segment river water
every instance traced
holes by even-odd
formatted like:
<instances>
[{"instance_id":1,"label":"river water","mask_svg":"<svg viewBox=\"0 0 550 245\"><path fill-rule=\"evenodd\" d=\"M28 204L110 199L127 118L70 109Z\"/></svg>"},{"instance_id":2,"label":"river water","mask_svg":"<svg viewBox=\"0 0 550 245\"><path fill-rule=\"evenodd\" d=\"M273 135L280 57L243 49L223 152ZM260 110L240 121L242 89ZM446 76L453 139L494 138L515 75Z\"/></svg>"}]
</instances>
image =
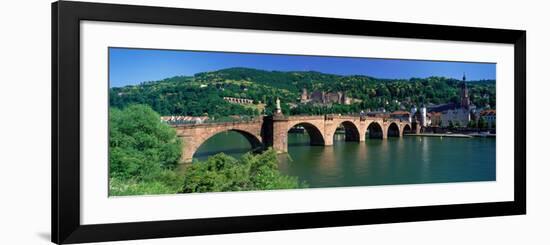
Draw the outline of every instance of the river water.
<instances>
[{"instance_id":1,"label":"river water","mask_svg":"<svg viewBox=\"0 0 550 245\"><path fill-rule=\"evenodd\" d=\"M405 136L401 138L375 139L368 139L364 142L344 142L344 135L336 134L333 146L309 146L309 135L298 133L289 133L289 141L288 154L279 155L279 168L285 174L298 177L302 181L306 181L310 188L321 187L362 186L377 185L432 183L459 182L470 181L494 181L496 174L496 138L464 138ZM204 143L193 157L204 161L208 156L221 152L238 157L250 150L250 145L246 139L237 132L226 132L214 136Z\"/></svg>"}]
</instances>

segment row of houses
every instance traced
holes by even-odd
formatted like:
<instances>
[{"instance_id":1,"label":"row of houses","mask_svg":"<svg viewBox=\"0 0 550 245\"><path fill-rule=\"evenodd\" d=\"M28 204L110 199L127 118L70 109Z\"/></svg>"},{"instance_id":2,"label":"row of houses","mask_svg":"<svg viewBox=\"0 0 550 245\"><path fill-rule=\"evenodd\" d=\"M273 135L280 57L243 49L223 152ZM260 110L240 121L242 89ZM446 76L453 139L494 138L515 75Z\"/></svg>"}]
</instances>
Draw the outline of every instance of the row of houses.
<instances>
[{"instance_id":1,"label":"row of houses","mask_svg":"<svg viewBox=\"0 0 550 245\"><path fill-rule=\"evenodd\" d=\"M487 109L485 110L469 112L461 109L451 109L443 111L429 111L427 107L423 107L419 110L403 111L402 110L389 113L383 112L371 112L367 113L367 116L392 118L417 124L424 127L447 127L451 126L460 127L467 127L472 120L476 122L481 119L486 123L488 128L493 128L496 124L496 110L492 109Z\"/></svg>"},{"instance_id":2,"label":"row of houses","mask_svg":"<svg viewBox=\"0 0 550 245\"><path fill-rule=\"evenodd\" d=\"M467 127L471 121L477 121L481 119L486 123L488 128L493 128L496 123L496 110L492 109L487 109L479 111L475 110L471 112L467 110L463 110L459 108L452 108L442 111L430 110L430 108L422 107L418 110L414 106L411 111L398 110L390 113L382 110L378 111L362 112L361 114L370 117L375 117L390 118L417 124L423 127L447 127L451 126L460 127Z\"/></svg>"},{"instance_id":3,"label":"row of houses","mask_svg":"<svg viewBox=\"0 0 550 245\"><path fill-rule=\"evenodd\" d=\"M166 122L170 124L188 124L186 123L193 124L200 124L204 122L210 118L207 116L161 116L161 118L160 118L162 122Z\"/></svg>"},{"instance_id":4,"label":"row of houses","mask_svg":"<svg viewBox=\"0 0 550 245\"><path fill-rule=\"evenodd\" d=\"M228 97L223 97L224 100L231 103L242 104L253 104L255 100L242 98Z\"/></svg>"}]
</instances>

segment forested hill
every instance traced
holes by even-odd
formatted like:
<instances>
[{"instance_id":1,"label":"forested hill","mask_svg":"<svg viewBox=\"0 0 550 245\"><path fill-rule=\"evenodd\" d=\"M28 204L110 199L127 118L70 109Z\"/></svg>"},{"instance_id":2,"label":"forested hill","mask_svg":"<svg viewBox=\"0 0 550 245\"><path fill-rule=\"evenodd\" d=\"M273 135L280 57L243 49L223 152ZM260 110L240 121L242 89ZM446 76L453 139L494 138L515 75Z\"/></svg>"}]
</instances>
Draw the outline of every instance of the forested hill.
<instances>
[{"instance_id":1,"label":"forested hill","mask_svg":"<svg viewBox=\"0 0 550 245\"><path fill-rule=\"evenodd\" d=\"M266 113L270 114L274 107L275 98L280 97L284 114L323 113L355 113L362 109L378 109L382 107L391 111L399 109L409 109L412 105L429 104L440 104L459 101L460 85L461 81L442 77L418 78L412 78L407 80L381 79L361 75L349 76L332 75L313 71L303 72L291 72L269 71L246 68L231 68L210 72L197 73L193 76L179 76L157 81L145 82L141 84L110 89L110 106L121 108L131 104L148 104L156 111L162 115L189 115L193 116L208 115L212 117L234 115L254 115L259 113L257 105L244 106L223 101L223 97L232 97L253 99L255 103L266 103ZM351 105L315 106L299 104L299 98L303 87L310 91L343 92L349 97L362 100ZM495 106L496 95L494 80L468 81L469 93L472 101L477 107Z\"/></svg>"}]
</instances>

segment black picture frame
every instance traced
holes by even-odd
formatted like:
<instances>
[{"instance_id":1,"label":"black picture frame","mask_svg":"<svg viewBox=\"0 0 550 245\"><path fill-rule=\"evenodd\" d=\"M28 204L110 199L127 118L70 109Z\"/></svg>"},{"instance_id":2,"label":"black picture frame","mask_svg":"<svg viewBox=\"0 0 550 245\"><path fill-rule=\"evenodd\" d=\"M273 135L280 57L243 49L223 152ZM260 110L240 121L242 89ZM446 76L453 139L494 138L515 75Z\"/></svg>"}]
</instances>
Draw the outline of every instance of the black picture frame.
<instances>
[{"instance_id":1,"label":"black picture frame","mask_svg":"<svg viewBox=\"0 0 550 245\"><path fill-rule=\"evenodd\" d=\"M52 204L52 242L60 244L201 235L342 226L480 217L526 214L526 31L513 30L374 21L279 15L155 7L62 1L52 3L52 169ZM80 43L80 23L84 20L226 28L313 33L462 41L514 44L514 97L515 101L514 130L514 201L374 209L230 217L87 225L80 225Z\"/></svg>"}]
</instances>

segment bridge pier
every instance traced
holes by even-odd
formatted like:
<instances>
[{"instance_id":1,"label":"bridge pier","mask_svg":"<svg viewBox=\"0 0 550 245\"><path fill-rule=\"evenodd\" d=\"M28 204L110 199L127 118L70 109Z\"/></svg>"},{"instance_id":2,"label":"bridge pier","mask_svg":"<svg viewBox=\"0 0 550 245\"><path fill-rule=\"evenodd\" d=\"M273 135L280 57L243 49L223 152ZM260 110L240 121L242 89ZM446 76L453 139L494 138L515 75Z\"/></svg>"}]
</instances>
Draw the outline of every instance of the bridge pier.
<instances>
[{"instance_id":1,"label":"bridge pier","mask_svg":"<svg viewBox=\"0 0 550 245\"><path fill-rule=\"evenodd\" d=\"M278 153L287 153L288 151L288 119L282 116L276 116L273 116L273 137L272 148Z\"/></svg>"},{"instance_id":2,"label":"bridge pier","mask_svg":"<svg viewBox=\"0 0 550 245\"><path fill-rule=\"evenodd\" d=\"M194 154L200 145L197 145L198 141L194 140L192 136L188 135L181 135L180 138L182 141L182 153L181 162L185 163L189 163L192 162Z\"/></svg>"},{"instance_id":3,"label":"bridge pier","mask_svg":"<svg viewBox=\"0 0 550 245\"><path fill-rule=\"evenodd\" d=\"M332 136L329 136L325 135L325 140L324 145L326 146L330 146L334 145L334 141Z\"/></svg>"}]
</instances>

